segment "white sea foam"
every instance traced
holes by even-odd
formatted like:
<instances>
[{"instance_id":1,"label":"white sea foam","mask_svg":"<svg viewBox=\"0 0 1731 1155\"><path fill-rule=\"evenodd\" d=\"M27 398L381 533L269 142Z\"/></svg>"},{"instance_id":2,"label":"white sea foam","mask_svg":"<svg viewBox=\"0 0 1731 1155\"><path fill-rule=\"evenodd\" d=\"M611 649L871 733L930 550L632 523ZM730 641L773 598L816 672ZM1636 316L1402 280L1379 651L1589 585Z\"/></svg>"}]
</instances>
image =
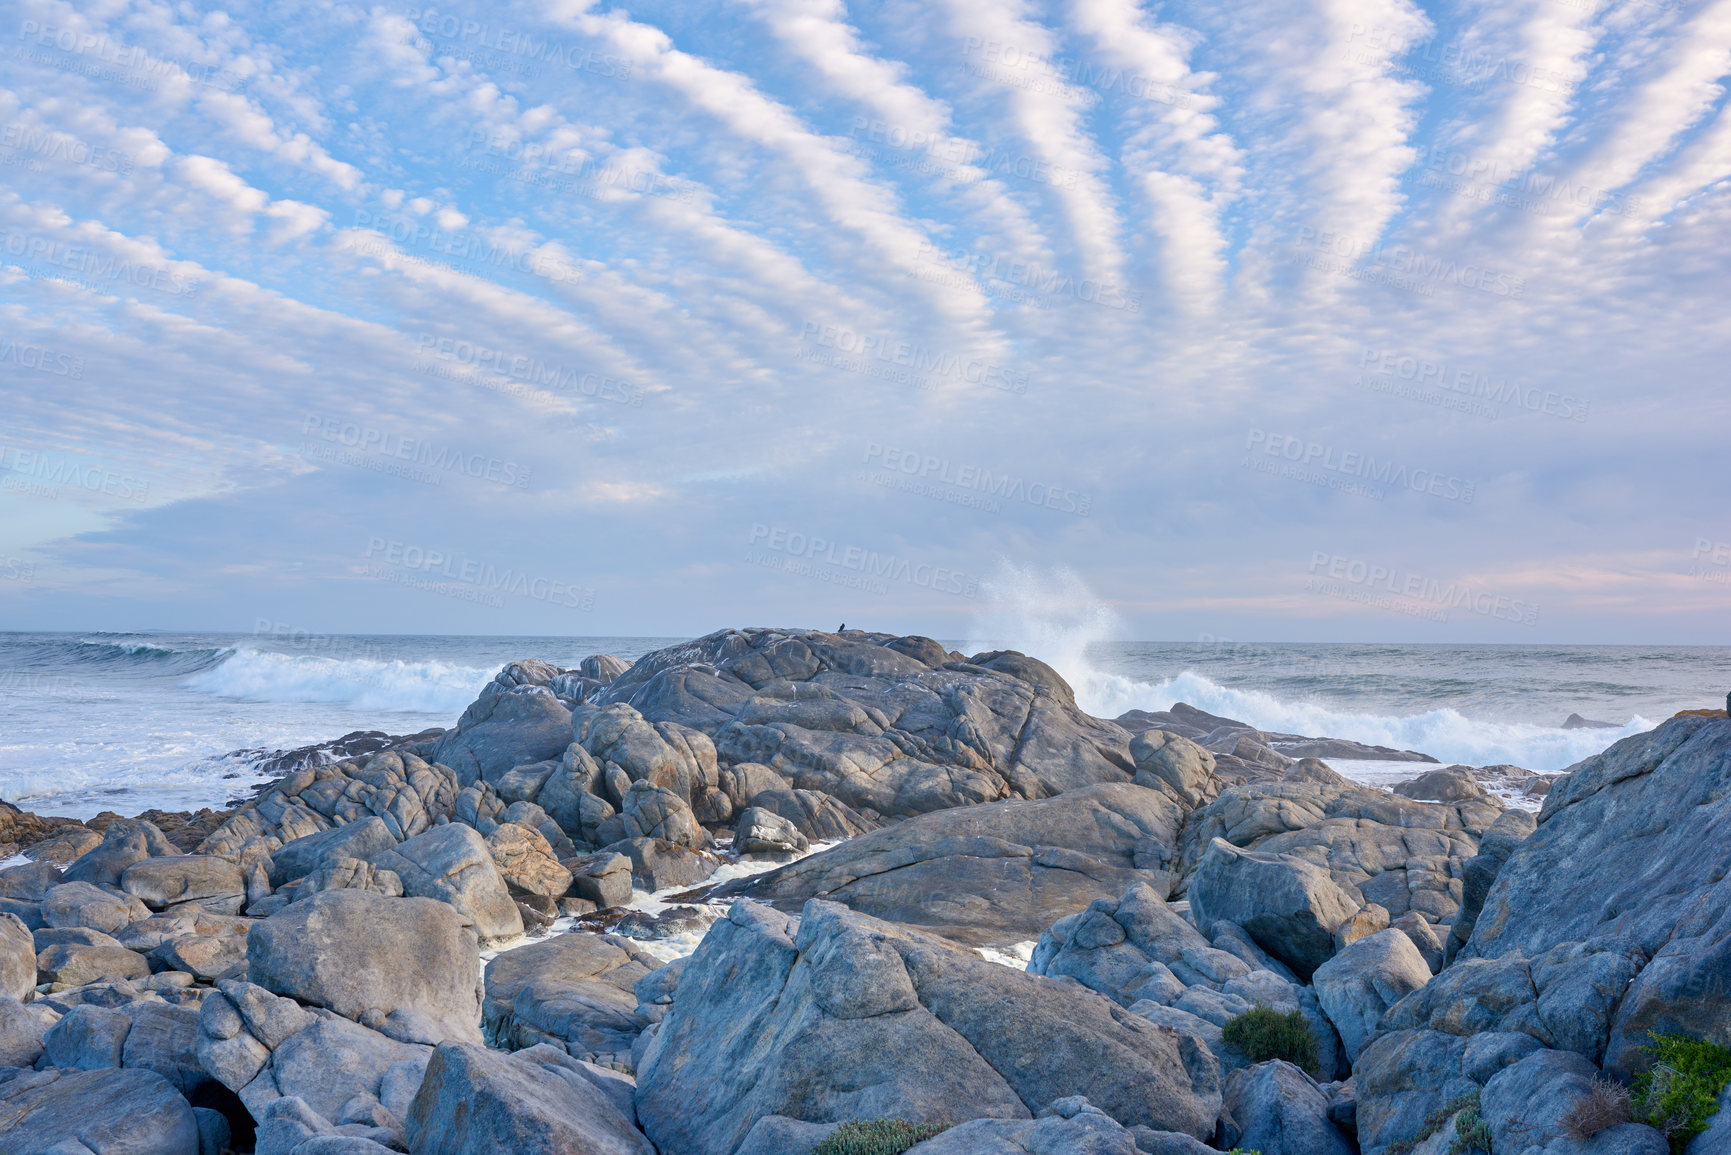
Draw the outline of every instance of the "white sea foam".
<instances>
[{"instance_id":1,"label":"white sea foam","mask_svg":"<svg viewBox=\"0 0 1731 1155\"><path fill-rule=\"evenodd\" d=\"M1565 729L1534 724L1474 719L1447 707L1404 716L1352 711L1317 702L1288 702L1260 690L1227 687L1191 670L1154 683L1099 670L1088 659L1088 646L1123 635L1119 617L1093 595L1079 576L1065 567L1049 574L1005 564L983 587L990 601L969 644L970 651L1009 647L1045 660L1070 682L1082 710L1099 717L1114 718L1130 710L1163 711L1182 701L1207 712L1243 721L1261 730L1337 738L1426 753L1445 762L1474 765L1511 764L1534 770L1561 770L1608 747L1614 741L1652 728L1656 723L1637 715L1616 729Z\"/></svg>"},{"instance_id":2,"label":"white sea foam","mask_svg":"<svg viewBox=\"0 0 1731 1155\"><path fill-rule=\"evenodd\" d=\"M183 684L191 689L219 697L258 702L337 703L357 709L456 715L468 706L493 674L493 669L430 661L344 659L241 650L214 667L191 676Z\"/></svg>"}]
</instances>

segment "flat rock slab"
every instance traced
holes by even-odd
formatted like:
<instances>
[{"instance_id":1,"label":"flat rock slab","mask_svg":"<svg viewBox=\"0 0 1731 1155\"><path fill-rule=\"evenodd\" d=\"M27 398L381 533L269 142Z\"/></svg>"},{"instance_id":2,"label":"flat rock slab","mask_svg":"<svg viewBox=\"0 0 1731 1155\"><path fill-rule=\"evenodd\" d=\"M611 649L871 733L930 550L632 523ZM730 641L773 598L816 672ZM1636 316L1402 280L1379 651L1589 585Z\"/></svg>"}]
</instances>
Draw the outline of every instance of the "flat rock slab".
<instances>
[{"instance_id":1,"label":"flat rock slab","mask_svg":"<svg viewBox=\"0 0 1731 1155\"><path fill-rule=\"evenodd\" d=\"M1137 882L1147 883L1163 896L1171 891L1170 865L1184 811L1167 793L1126 783L1087 786L1046 800L991 803L923 815L867 834L784 867L721 887L716 897L747 896L792 913L813 896L839 902L874 917L923 928L968 945L1002 947L1037 938L1057 919L1081 910L1097 898L1116 898Z\"/></svg>"},{"instance_id":2,"label":"flat rock slab","mask_svg":"<svg viewBox=\"0 0 1731 1155\"><path fill-rule=\"evenodd\" d=\"M74 1140L95 1153L136 1152L152 1155L198 1155L199 1133L192 1107L170 1082L156 1072L139 1069L72 1071L51 1070L26 1073L0 1086L0 1131L7 1151L38 1152L65 1150L60 1145Z\"/></svg>"}]
</instances>

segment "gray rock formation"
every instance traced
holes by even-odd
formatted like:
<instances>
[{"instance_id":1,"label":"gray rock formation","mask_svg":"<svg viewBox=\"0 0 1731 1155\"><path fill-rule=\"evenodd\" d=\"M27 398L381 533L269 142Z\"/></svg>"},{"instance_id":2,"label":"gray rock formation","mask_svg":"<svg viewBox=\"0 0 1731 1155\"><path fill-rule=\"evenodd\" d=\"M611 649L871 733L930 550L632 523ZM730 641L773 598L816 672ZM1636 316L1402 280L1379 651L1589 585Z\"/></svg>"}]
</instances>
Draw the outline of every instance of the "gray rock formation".
<instances>
[{"instance_id":1,"label":"gray rock formation","mask_svg":"<svg viewBox=\"0 0 1731 1155\"><path fill-rule=\"evenodd\" d=\"M1012 652L981 654L962 662L929 639L875 634L753 629L725 630L644 656L596 695L595 702L629 704L649 722L674 722L710 734L723 764L767 764L795 787L828 793L860 813L905 815L1013 796L1036 798L1095 783L1127 781L1132 769L1125 730L1080 713L1068 686L1045 664Z\"/></svg>"},{"instance_id":2,"label":"gray rock formation","mask_svg":"<svg viewBox=\"0 0 1731 1155\"><path fill-rule=\"evenodd\" d=\"M768 811L788 821L806 838L812 841L838 841L855 837L878 828L880 823L863 815L830 796L816 791L778 788L759 790L744 807L735 807L736 812L751 807Z\"/></svg>"},{"instance_id":3,"label":"gray rock formation","mask_svg":"<svg viewBox=\"0 0 1731 1155\"><path fill-rule=\"evenodd\" d=\"M522 918L484 838L475 828L454 822L438 826L372 857L372 865L396 873L407 896L430 898L449 904L471 921L483 947L519 937L524 933Z\"/></svg>"},{"instance_id":4,"label":"gray rock formation","mask_svg":"<svg viewBox=\"0 0 1731 1155\"><path fill-rule=\"evenodd\" d=\"M122 890L137 897L153 910L184 902L195 902L226 913L235 914L245 902L246 879L237 863L212 856L177 855L148 858L132 865L122 874L119 885Z\"/></svg>"},{"instance_id":5,"label":"gray rock formation","mask_svg":"<svg viewBox=\"0 0 1731 1155\"><path fill-rule=\"evenodd\" d=\"M473 929L452 906L424 899L386 897L366 891L336 889L314 895L257 924L249 937L247 952L250 981L268 990L367 1023L395 1016L413 1020L428 1043L445 1038L479 1041L481 971Z\"/></svg>"},{"instance_id":6,"label":"gray rock formation","mask_svg":"<svg viewBox=\"0 0 1731 1155\"><path fill-rule=\"evenodd\" d=\"M557 898L567 893L572 883L572 872L560 863L546 837L536 828L515 822L505 822L497 826L486 838L489 852L510 893Z\"/></svg>"},{"instance_id":7,"label":"gray rock formation","mask_svg":"<svg viewBox=\"0 0 1731 1155\"><path fill-rule=\"evenodd\" d=\"M1170 866L1183 812L1167 794L1126 783L1079 788L1054 798L957 809L920 816L870 833L755 878L724 885L717 895L742 895L773 903L779 910L798 910L808 898L823 897L885 920L926 928L970 945L1003 947L1038 938L1053 922L1099 898L1115 898L1139 881L1163 895L1171 884Z\"/></svg>"},{"instance_id":8,"label":"gray rock formation","mask_svg":"<svg viewBox=\"0 0 1731 1155\"><path fill-rule=\"evenodd\" d=\"M891 1116L948 1124L976 1118L1027 1119L1065 1098L1086 1092L1119 1123L1209 1136L1219 1107L1218 1068L1213 1056L1187 1035L1159 1028L1089 991L988 963L937 938L911 932L829 902L811 901L798 922L756 903L739 902L713 927L680 975L672 1006L639 1063L637 1108L646 1132L660 1147L693 1155L732 1155L761 1117L778 1115L813 1123Z\"/></svg>"},{"instance_id":9,"label":"gray rock formation","mask_svg":"<svg viewBox=\"0 0 1731 1155\"><path fill-rule=\"evenodd\" d=\"M1377 1033L1389 1008L1431 980L1430 968L1409 937L1400 930L1386 929L1356 941L1318 967L1312 979L1316 995L1328 1017L1338 1030L1349 1060L1356 1061L1365 1044Z\"/></svg>"},{"instance_id":10,"label":"gray rock formation","mask_svg":"<svg viewBox=\"0 0 1731 1155\"><path fill-rule=\"evenodd\" d=\"M637 1009L636 983L662 966L636 943L620 936L570 932L500 954L487 964L485 976L484 1029L492 1045L515 1051L545 1043L554 1045L578 1059L629 1069L632 1044L650 1020Z\"/></svg>"},{"instance_id":11,"label":"gray rock formation","mask_svg":"<svg viewBox=\"0 0 1731 1155\"><path fill-rule=\"evenodd\" d=\"M570 742L571 710L546 685L504 685L500 679L508 676L503 672L485 687L480 697L466 709L453 730L445 732L433 750L433 761L453 768L461 787L518 766L558 758Z\"/></svg>"},{"instance_id":12,"label":"gray rock formation","mask_svg":"<svg viewBox=\"0 0 1731 1155\"><path fill-rule=\"evenodd\" d=\"M53 1069L25 1073L0 1086L0 1134L5 1136L6 1149L24 1154L90 1151L102 1155L109 1153L134 1152L168 1155L195 1155L199 1150L199 1132L192 1108L172 1084L153 1071L115 1069L68 1071Z\"/></svg>"},{"instance_id":13,"label":"gray rock formation","mask_svg":"<svg viewBox=\"0 0 1731 1155\"><path fill-rule=\"evenodd\" d=\"M1198 925L1207 927L1217 920L1238 924L1264 949L1306 979L1334 954L1334 932L1357 912L1361 904L1337 886L1328 871L1296 856L1242 850L1222 838L1214 840L1189 880L1191 911Z\"/></svg>"},{"instance_id":14,"label":"gray rock formation","mask_svg":"<svg viewBox=\"0 0 1731 1155\"><path fill-rule=\"evenodd\" d=\"M475 1046L443 1044L435 1052L405 1120L407 1142L416 1155L489 1155L501 1151L584 1153L588 1155L654 1155L654 1151L609 1096L563 1055L527 1052L507 1056Z\"/></svg>"},{"instance_id":15,"label":"gray rock formation","mask_svg":"<svg viewBox=\"0 0 1731 1155\"><path fill-rule=\"evenodd\" d=\"M1223 1118L1231 1121L1227 1137L1234 1148L1286 1155L1357 1155L1357 1148L1328 1117L1328 1097L1310 1076L1290 1063L1274 1060L1228 1073L1223 1084Z\"/></svg>"},{"instance_id":16,"label":"gray rock formation","mask_svg":"<svg viewBox=\"0 0 1731 1155\"><path fill-rule=\"evenodd\" d=\"M739 816L734 836L733 851L740 854L781 853L800 853L809 849L809 841L794 823L772 811L756 806L745 809Z\"/></svg>"},{"instance_id":17,"label":"gray rock formation","mask_svg":"<svg viewBox=\"0 0 1731 1155\"><path fill-rule=\"evenodd\" d=\"M1731 738L1731 720L1683 714L1653 730L1618 742L1559 780L1546 799L1535 832L1514 849L1495 876L1461 958L1534 959L1575 942L1591 953L1629 959L1637 969L1626 990L1608 996L1615 1005L1603 1059L1608 1070L1625 1074L1642 1069L1649 1059L1639 1051L1652 1031L1699 1034L1721 1044L1731 1043L1731 1026L1722 1015L1731 947Z\"/></svg>"},{"instance_id":18,"label":"gray rock formation","mask_svg":"<svg viewBox=\"0 0 1731 1155\"><path fill-rule=\"evenodd\" d=\"M86 927L111 934L132 922L150 917L150 910L136 897L80 881L59 884L50 889L42 904L43 919L49 927Z\"/></svg>"},{"instance_id":19,"label":"gray rock formation","mask_svg":"<svg viewBox=\"0 0 1731 1155\"><path fill-rule=\"evenodd\" d=\"M19 918L10 914L0 914L0 998L9 998L21 1001L30 998L37 983L37 952L32 933Z\"/></svg>"},{"instance_id":20,"label":"gray rock formation","mask_svg":"<svg viewBox=\"0 0 1731 1155\"><path fill-rule=\"evenodd\" d=\"M384 822L376 816L371 816L287 842L271 855L270 884L275 888L310 874L328 862L340 859L367 860L396 846L399 840L392 835Z\"/></svg>"},{"instance_id":21,"label":"gray rock formation","mask_svg":"<svg viewBox=\"0 0 1731 1155\"><path fill-rule=\"evenodd\" d=\"M918 1155L1023 1155L1032 1151L1057 1155L1139 1155L1138 1137L1079 1095L1053 1103L1051 1110L1037 1119L977 1119L959 1125L908 1149ZM1197 1140L1182 1136L1194 1145Z\"/></svg>"}]
</instances>

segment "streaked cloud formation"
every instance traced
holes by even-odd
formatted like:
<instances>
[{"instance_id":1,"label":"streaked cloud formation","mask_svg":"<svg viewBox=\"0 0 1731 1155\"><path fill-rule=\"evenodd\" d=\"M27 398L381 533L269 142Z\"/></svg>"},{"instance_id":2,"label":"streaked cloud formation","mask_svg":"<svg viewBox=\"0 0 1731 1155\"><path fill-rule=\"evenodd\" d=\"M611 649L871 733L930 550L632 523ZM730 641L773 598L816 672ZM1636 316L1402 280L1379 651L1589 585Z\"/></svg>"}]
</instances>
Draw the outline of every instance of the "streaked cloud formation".
<instances>
[{"instance_id":1,"label":"streaked cloud formation","mask_svg":"<svg viewBox=\"0 0 1731 1155\"><path fill-rule=\"evenodd\" d=\"M1731 282L1731 0L1546 0L1423 6L1408 0L1278 0L1272 3L762 0L617 6L583 0L441 7L292 3L235 13L192 4L20 2L0 8L0 570L4 628L248 628L261 619L325 631L681 634L733 623L855 624L967 637L1003 567L1072 567L1139 637L1724 642L1731 619L1726 309Z\"/></svg>"}]
</instances>

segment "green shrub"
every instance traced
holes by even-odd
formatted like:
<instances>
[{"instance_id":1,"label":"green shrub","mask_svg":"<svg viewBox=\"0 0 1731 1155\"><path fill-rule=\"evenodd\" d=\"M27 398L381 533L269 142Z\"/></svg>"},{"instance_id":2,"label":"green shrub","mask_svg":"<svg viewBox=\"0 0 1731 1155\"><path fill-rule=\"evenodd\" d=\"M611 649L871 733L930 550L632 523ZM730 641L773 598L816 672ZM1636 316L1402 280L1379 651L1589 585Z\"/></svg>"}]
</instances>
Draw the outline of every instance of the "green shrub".
<instances>
[{"instance_id":1,"label":"green shrub","mask_svg":"<svg viewBox=\"0 0 1731 1155\"><path fill-rule=\"evenodd\" d=\"M947 1129L944 1125L922 1124L893 1119L851 1121L841 1125L813 1150L812 1155L900 1155L914 1145Z\"/></svg>"},{"instance_id":2,"label":"green shrub","mask_svg":"<svg viewBox=\"0 0 1731 1155\"><path fill-rule=\"evenodd\" d=\"M1315 1076L1318 1072L1318 1050L1315 1038L1301 1011L1279 1012L1264 1006L1259 1006L1228 1020L1223 1029L1224 1042L1241 1053L1253 1064L1278 1059L1290 1062Z\"/></svg>"},{"instance_id":3,"label":"green shrub","mask_svg":"<svg viewBox=\"0 0 1731 1155\"><path fill-rule=\"evenodd\" d=\"M1472 1105L1463 1109L1455 1119L1456 1136L1449 1147L1448 1155L1492 1155L1492 1135L1488 1125L1481 1116L1476 1102Z\"/></svg>"},{"instance_id":4,"label":"green shrub","mask_svg":"<svg viewBox=\"0 0 1731 1155\"><path fill-rule=\"evenodd\" d=\"M1674 1155L1679 1155L1694 1136L1705 1130L1709 1120L1718 1111L1718 1097L1731 1082L1731 1049L1700 1039L1677 1035L1650 1033L1654 1044L1640 1049L1655 1058L1652 1069L1636 1078L1634 1104L1637 1114L1666 1136Z\"/></svg>"}]
</instances>

